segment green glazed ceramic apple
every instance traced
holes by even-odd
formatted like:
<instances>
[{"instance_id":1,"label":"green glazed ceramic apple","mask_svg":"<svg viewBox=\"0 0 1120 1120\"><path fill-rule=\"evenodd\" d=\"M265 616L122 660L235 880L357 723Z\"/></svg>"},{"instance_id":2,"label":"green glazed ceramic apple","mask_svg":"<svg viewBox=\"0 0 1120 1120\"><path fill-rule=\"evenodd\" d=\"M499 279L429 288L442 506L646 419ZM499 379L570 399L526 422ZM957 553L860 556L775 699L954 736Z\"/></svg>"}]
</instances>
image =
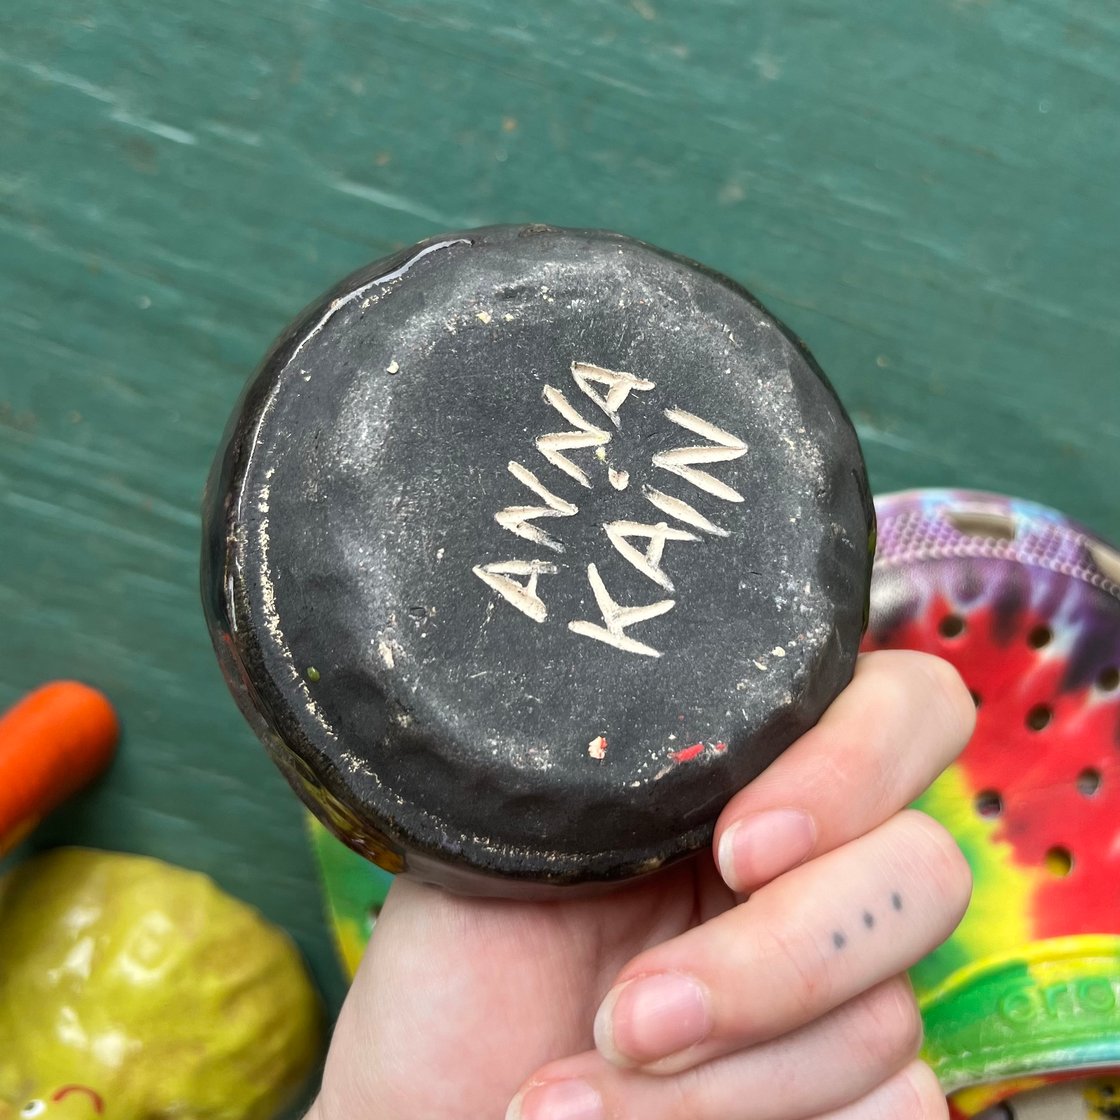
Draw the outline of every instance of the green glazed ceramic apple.
<instances>
[{"instance_id":1,"label":"green glazed ceramic apple","mask_svg":"<svg viewBox=\"0 0 1120 1120\"><path fill-rule=\"evenodd\" d=\"M220 891L208 878L148 858L63 848L25 862L0 882L0 1120L95 1120L163 1120L270 1120L299 1093L316 1063L321 1047L321 1007L293 943L252 909Z\"/></svg>"}]
</instances>

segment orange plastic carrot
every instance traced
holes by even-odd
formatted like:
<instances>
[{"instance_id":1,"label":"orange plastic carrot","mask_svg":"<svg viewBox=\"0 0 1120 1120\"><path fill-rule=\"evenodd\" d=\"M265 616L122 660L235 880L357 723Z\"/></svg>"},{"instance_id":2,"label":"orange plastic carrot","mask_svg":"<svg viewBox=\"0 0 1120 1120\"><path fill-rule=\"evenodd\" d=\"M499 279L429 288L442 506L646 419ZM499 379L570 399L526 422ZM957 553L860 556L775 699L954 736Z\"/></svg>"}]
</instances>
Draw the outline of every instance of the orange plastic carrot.
<instances>
[{"instance_id":1,"label":"orange plastic carrot","mask_svg":"<svg viewBox=\"0 0 1120 1120\"><path fill-rule=\"evenodd\" d=\"M119 737L119 723L114 709L103 693L73 681L59 681L45 685L26 696L0 718L0 855L14 847L43 817L102 772L111 760Z\"/></svg>"}]
</instances>

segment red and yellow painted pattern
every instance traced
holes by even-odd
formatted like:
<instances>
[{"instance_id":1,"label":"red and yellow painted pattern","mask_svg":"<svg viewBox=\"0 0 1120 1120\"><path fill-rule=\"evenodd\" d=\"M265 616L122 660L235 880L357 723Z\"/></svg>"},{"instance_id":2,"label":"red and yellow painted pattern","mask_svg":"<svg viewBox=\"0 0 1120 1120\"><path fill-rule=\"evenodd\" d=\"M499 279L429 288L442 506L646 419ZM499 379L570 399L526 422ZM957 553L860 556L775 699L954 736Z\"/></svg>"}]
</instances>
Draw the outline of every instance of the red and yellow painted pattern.
<instances>
[{"instance_id":1,"label":"red and yellow painted pattern","mask_svg":"<svg viewBox=\"0 0 1120 1120\"><path fill-rule=\"evenodd\" d=\"M866 649L903 648L932 652L956 665L978 705L976 735L960 759L916 805L952 830L971 864L975 881L973 901L953 939L912 970L928 1031L926 1055L951 1093L956 1117L972 1117L1012 1095L1065 1079L1120 1067L1120 795L1120 593L1092 567L1094 542L1053 512L981 496L938 493L881 499L878 512L885 545L878 556Z\"/></svg>"}]
</instances>

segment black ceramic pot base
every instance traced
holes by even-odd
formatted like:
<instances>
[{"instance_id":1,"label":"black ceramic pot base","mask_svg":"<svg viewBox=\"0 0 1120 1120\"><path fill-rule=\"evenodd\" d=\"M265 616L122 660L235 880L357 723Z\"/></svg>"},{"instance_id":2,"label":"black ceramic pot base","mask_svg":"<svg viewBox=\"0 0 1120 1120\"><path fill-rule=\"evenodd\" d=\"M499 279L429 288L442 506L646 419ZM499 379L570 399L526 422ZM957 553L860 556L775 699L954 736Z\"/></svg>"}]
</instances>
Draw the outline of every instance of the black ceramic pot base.
<instances>
[{"instance_id":1,"label":"black ceramic pot base","mask_svg":"<svg viewBox=\"0 0 1120 1120\"><path fill-rule=\"evenodd\" d=\"M814 722L851 676L867 605L872 514L859 447L843 410L805 349L737 285L699 266L614 234L535 227L499 227L436 238L350 277L294 322L263 361L231 423L208 490L203 585L215 644L240 705L299 794L334 832L380 864L461 889L503 895L537 884L605 883L644 873L706 846L721 806Z\"/></svg>"}]
</instances>

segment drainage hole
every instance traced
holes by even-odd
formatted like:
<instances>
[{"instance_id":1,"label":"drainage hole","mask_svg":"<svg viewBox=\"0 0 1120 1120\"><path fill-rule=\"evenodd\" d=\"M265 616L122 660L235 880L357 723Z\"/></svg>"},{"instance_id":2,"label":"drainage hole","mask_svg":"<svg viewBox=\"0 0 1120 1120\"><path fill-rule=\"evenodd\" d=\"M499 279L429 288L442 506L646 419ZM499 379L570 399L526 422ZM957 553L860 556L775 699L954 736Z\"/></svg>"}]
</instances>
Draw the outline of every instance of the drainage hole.
<instances>
[{"instance_id":1,"label":"drainage hole","mask_svg":"<svg viewBox=\"0 0 1120 1120\"><path fill-rule=\"evenodd\" d=\"M1044 858L1044 866L1051 875L1057 878L1064 878L1069 876L1072 871L1074 864L1072 853L1066 847L1056 846L1048 851Z\"/></svg>"},{"instance_id":2,"label":"drainage hole","mask_svg":"<svg viewBox=\"0 0 1120 1120\"><path fill-rule=\"evenodd\" d=\"M1080 794L1087 797L1092 797L1099 791L1102 779L1100 771L1093 768L1087 768L1080 773L1077 778L1077 789Z\"/></svg>"},{"instance_id":3,"label":"drainage hole","mask_svg":"<svg viewBox=\"0 0 1120 1120\"><path fill-rule=\"evenodd\" d=\"M980 817L987 819L997 818L1003 813L1003 802L1000 793L994 790L986 790L980 792L976 797L974 803L975 810Z\"/></svg>"},{"instance_id":4,"label":"drainage hole","mask_svg":"<svg viewBox=\"0 0 1120 1120\"><path fill-rule=\"evenodd\" d=\"M979 509L957 509L945 512L946 519L962 534L976 538L1011 541L1015 539L1016 527L1014 518L1010 515L1002 512Z\"/></svg>"},{"instance_id":5,"label":"drainage hole","mask_svg":"<svg viewBox=\"0 0 1120 1120\"><path fill-rule=\"evenodd\" d=\"M976 1120L1017 1120L1017 1114L1010 1104L1006 1103L1001 1103L993 1108L984 1112Z\"/></svg>"},{"instance_id":6,"label":"drainage hole","mask_svg":"<svg viewBox=\"0 0 1120 1120\"><path fill-rule=\"evenodd\" d=\"M954 638L960 636L965 630L966 626L965 621L961 616L953 614L947 616L942 619L939 625L939 631L942 636L946 638Z\"/></svg>"},{"instance_id":7,"label":"drainage hole","mask_svg":"<svg viewBox=\"0 0 1120 1120\"><path fill-rule=\"evenodd\" d=\"M1053 632L1049 626L1045 625L1039 625L1032 628L1027 637L1027 643L1033 649L1041 649L1048 645L1053 639Z\"/></svg>"},{"instance_id":8,"label":"drainage hole","mask_svg":"<svg viewBox=\"0 0 1120 1120\"><path fill-rule=\"evenodd\" d=\"M1038 704L1030 709L1026 717L1026 726L1033 731L1041 731L1049 725L1053 717L1053 712L1050 706L1045 704Z\"/></svg>"}]
</instances>

